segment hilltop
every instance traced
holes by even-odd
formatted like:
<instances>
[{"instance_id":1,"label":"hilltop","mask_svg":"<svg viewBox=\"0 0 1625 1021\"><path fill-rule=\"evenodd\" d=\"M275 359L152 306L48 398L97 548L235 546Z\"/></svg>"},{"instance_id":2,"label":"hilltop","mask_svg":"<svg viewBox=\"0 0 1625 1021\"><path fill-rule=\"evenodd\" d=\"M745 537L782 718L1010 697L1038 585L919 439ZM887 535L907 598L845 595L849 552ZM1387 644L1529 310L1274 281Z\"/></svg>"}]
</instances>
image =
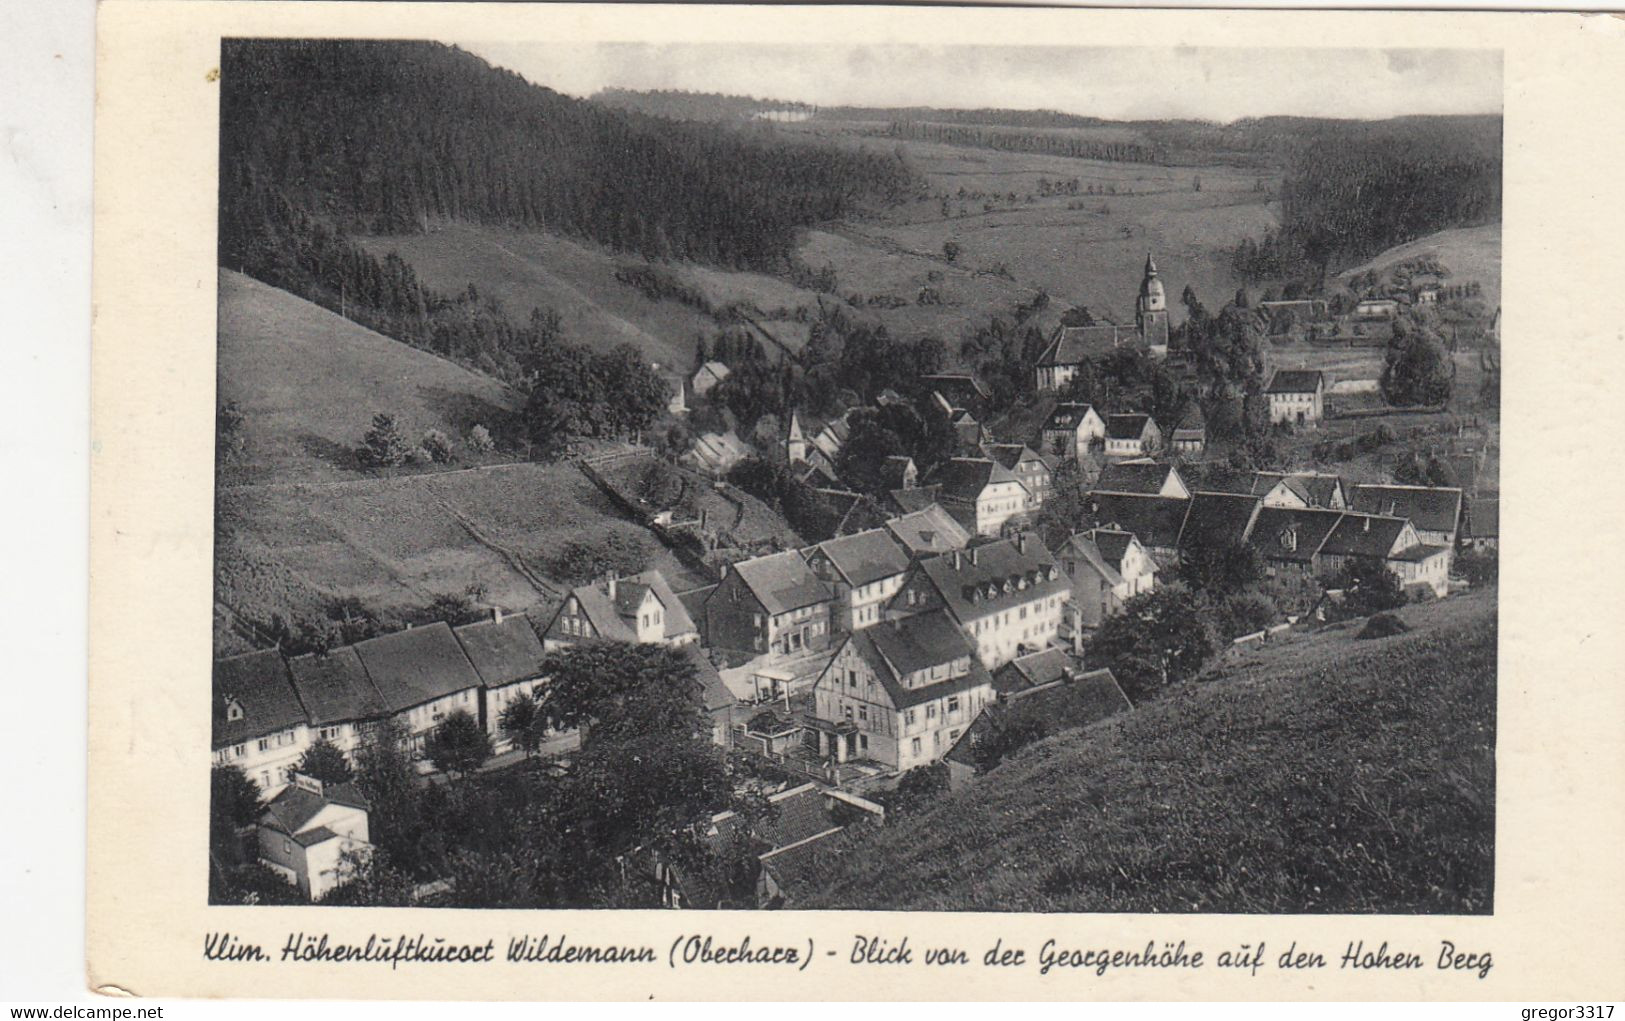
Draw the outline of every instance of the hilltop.
<instances>
[{"instance_id":1,"label":"hilltop","mask_svg":"<svg viewBox=\"0 0 1625 1021\"><path fill-rule=\"evenodd\" d=\"M1411 633L1373 640L1356 639L1359 624L1286 639L1121 717L1033 744L961 792L943 797L922 812L823 852L803 875L810 891L795 906L826 909L1059 911L1484 913L1491 910L1493 881L1496 613L1493 589L1402 611Z\"/></svg>"},{"instance_id":2,"label":"hilltop","mask_svg":"<svg viewBox=\"0 0 1625 1021\"><path fill-rule=\"evenodd\" d=\"M1396 264L1424 257L1432 257L1451 272L1450 284L1477 281L1482 284L1485 306L1492 309L1500 305L1501 248L1501 230L1499 222L1480 226L1447 229L1385 250L1364 263L1338 275L1344 281L1370 271L1381 272Z\"/></svg>"}]
</instances>

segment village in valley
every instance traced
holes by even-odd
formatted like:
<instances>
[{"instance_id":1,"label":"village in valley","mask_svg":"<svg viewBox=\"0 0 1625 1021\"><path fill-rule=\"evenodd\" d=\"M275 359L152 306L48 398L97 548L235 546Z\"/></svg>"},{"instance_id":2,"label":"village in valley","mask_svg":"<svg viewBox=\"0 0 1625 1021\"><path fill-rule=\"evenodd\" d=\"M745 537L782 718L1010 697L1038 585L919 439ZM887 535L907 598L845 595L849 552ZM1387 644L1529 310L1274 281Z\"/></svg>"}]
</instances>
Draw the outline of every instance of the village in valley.
<instances>
[{"instance_id":1,"label":"village in valley","mask_svg":"<svg viewBox=\"0 0 1625 1021\"><path fill-rule=\"evenodd\" d=\"M1227 258L1201 264L1168 211L1214 203L1277 217L1280 173L1238 160L1192 170L1164 150L1021 154L945 115L939 125L887 115L883 153L925 168L877 210L829 218L748 301L674 255L606 260L652 333L667 315L689 332L600 351L566 305L524 309L525 279L468 256L458 282L529 326L481 327L473 297L443 306L514 347L459 350L455 332L388 309L389 281L417 267L414 302L435 287L464 225L322 235L314 257L262 264L223 243L210 892L215 901L520 907L1121 909L1118 903L1172 910L1326 910L1318 891L1179 893L1152 849L1186 840L1184 812L1337 819L1394 832L1379 856L1490 839L1457 816L1494 792L1456 793L1432 832L1432 803L1396 807L1385 823L1361 806L1405 800L1374 771L1410 769L1394 740L1429 744L1426 727L1494 700L1500 342L1499 271L1482 253L1499 223L1459 217L1318 263L1281 256L1286 231L1202 239ZM852 146L881 130L858 116L780 102L754 111L749 129L675 116L685 131L760 131L791 146ZM1487 911L1476 859L1456 875L1341 901L1394 910ZM1078 219L1047 229L1039 286L973 222L1045 209ZM949 187L944 160L1026 160L1007 194ZM317 411L349 445L277 425L346 371L333 354L370 367ZM953 893L952 862L972 882L1012 840L1033 873L1003 893ZM383 268L364 288L320 280L321 246L348 244ZM602 101L638 125L671 116L681 94L615 94ZM1451 727L1475 778L1493 716ZM1122 872L1108 884L1036 836L1065 833L1064 852ZM274 353L292 335L322 337L320 354ZM881 270L841 257L865 244ZM1196 772L1228 784L1190 794Z\"/></svg>"}]
</instances>

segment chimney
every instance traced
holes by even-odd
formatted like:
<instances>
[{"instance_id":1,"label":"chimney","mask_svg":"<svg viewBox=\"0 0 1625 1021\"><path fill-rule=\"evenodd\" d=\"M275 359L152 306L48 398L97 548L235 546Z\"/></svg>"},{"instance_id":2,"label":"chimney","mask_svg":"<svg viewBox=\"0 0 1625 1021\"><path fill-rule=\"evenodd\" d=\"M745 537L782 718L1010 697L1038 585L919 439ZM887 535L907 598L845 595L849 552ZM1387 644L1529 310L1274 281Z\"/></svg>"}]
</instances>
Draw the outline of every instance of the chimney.
<instances>
[{"instance_id":1,"label":"chimney","mask_svg":"<svg viewBox=\"0 0 1625 1021\"><path fill-rule=\"evenodd\" d=\"M1027 536L1025 532L1017 534L1016 542L1018 553L1025 555L1027 551Z\"/></svg>"},{"instance_id":2,"label":"chimney","mask_svg":"<svg viewBox=\"0 0 1625 1021\"><path fill-rule=\"evenodd\" d=\"M955 571L961 570L962 565L962 560L960 551L956 550L952 554L952 566Z\"/></svg>"},{"instance_id":3,"label":"chimney","mask_svg":"<svg viewBox=\"0 0 1625 1021\"><path fill-rule=\"evenodd\" d=\"M973 546L969 550L969 556L970 562L974 567L978 562L978 555L977 548Z\"/></svg>"},{"instance_id":4,"label":"chimney","mask_svg":"<svg viewBox=\"0 0 1625 1021\"><path fill-rule=\"evenodd\" d=\"M606 578L606 588L608 596L611 600L615 599L617 586L617 579L615 571L610 571Z\"/></svg>"},{"instance_id":5,"label":"chimney","mask_svg":"<svg viewBox=\"0 0 1625 1021\"><path fill-rule=\"evenodd\" d=\"M1371 518L1368 516L1363 517L1363 532L1369 532L1370 530Z\"/></svg>"}]
</instances>

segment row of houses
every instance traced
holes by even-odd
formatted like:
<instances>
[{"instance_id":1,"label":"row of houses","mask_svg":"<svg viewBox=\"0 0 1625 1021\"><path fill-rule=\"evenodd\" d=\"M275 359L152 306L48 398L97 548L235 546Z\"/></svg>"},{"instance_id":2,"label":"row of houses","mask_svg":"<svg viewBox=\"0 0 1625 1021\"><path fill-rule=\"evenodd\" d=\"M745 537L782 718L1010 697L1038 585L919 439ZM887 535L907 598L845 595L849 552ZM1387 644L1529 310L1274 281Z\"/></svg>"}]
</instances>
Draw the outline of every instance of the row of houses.
<instances>
[{"instance_id":1,"label":"row of houses","mask_svg":"<svg viewBox=\"0 0 1625 1021\"><path fill-rule=\"evenodd\" d=\"M694 663L714 725L713 737L719 744L728 741L734 699L699 646L700 634L683 604L657 570L626 578L610 578L574 589L541 629L526 615L494 611L490 619L452 627L443 622L408 628L323 652L288 657L279 650L264 650L216 660L213 672L212 750L214 764L239 766L268 796L288 785L290 771L312 744L324 740L350 756L369 741L383 721L393 720L404 730L410 754L423 759L431 733L451 714L462 710L479 721L499 753L512 747L500 724L502 713L516 699L536 694L546 682L548 653L594 639L664 644L680 650Z\"/></svg>"}]
</instances>

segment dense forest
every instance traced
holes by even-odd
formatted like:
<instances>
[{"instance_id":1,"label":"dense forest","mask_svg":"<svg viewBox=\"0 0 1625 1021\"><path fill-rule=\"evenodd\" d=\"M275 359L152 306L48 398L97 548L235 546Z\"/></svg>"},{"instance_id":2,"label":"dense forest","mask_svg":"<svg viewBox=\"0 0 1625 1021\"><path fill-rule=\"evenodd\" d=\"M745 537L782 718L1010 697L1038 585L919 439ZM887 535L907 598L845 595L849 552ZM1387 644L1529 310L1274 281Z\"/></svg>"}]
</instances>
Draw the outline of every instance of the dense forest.
<instances>
[{"instance_id":1,"label":"dense forest","mask_svg":"<svg viewBox=\"0 0 1625 1021\"><path fill-rule=\"evenodd\" d=\"M1286 147L1286 173L1281 192L1281 228L1260 239L1245 239L1234 253L1235 269L1248 280L1299 277L1318 284L1330 271L1442 229L1499 221L1501 215L1502 119L1497 117L1416 117L1377 122L1313 121L1301 123L1281 141Z\"/></svg>"},{"instance_id":2,"label":"dense forest","mask_svg":"<svg viewBox=\"0 0 1625 1021\"><path fill-rule=\"evenodd\" d=\"M781 112L809 115L817 108L808 103L715 93L680 90L652 90L644 91L610 87L599 91L590 97L593 102L612 107L675 120L708 121L751 120L766 114Z\"/></svg>"},{"instance_id":3,"label":"dense forest","mask_svg":"<svg viewBox=\"0 0 1625 1021\"><path fill-rule=\"evenodd\" d=\"M915 176L894 156L669 121L565 97L453 47L419 42L232 40L223 45L221 116L221 252L226 265L252 261L259 213L274 195L338 227L364 234L426 230L434 221L463 220L545 229L656 258L685 258L732 268L781 271L790 255L796 227L841 218L897 199L916 190Z\"/></svg>"}]
</instances>

